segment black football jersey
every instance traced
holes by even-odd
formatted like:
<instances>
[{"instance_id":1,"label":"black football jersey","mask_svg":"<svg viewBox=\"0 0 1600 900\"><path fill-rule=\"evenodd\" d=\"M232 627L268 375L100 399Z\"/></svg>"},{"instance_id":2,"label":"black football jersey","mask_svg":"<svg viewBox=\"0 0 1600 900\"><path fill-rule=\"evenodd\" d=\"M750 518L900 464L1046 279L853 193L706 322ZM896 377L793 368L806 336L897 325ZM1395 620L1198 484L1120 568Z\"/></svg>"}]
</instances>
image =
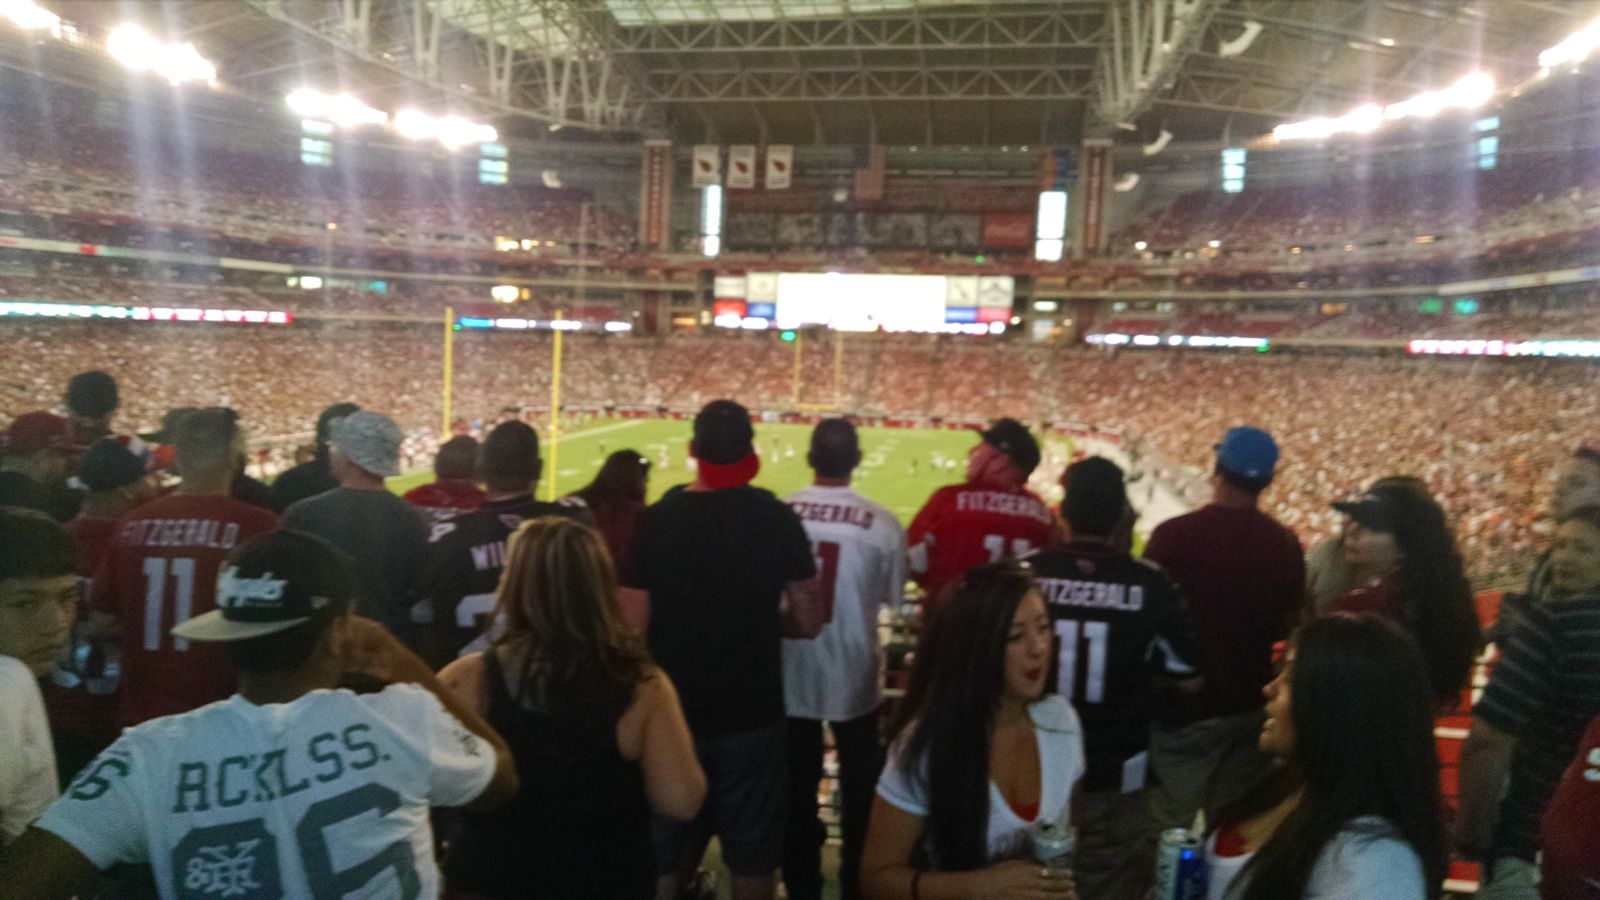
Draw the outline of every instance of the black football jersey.
<instances>
[{"instance_id":1,"label":"black football jersey","mask_svg":"<svg viewBox=\"0 0 1600 900\"><path fill-rule=\"evenodd\" d=\"M1149 731L1160 688L1152 683L1152 674L1178 680L1199 675L1194 627L1172 580L1157 566L1099 544L1077 542L1027 556L1054 625L1056 652L1048 685L1070 700L1083 722L1088 769L1084 784L1085 790L1117 790L1123 785L1124 763L1148 749Z\"/></svg>"},{"instance_id":2,"label":"black football jersey","mask_svg":"<svg viewBox=\"0 0 1600 900\"><path fill-rule=\"evenodd\" d=\"M412 616L418 630L417 649L426 661L439 668L455 658L467 644L485 631L496 607L498 586L505 562L507 538L526 520L548 515L566 516L593 525L592 515L581 499L566 497L555 503L537 501L527 494L505 499L486 501L479 509L433 524L429 540L429 558L423 574L423 599Z\"/></svg>"}]
</instances>

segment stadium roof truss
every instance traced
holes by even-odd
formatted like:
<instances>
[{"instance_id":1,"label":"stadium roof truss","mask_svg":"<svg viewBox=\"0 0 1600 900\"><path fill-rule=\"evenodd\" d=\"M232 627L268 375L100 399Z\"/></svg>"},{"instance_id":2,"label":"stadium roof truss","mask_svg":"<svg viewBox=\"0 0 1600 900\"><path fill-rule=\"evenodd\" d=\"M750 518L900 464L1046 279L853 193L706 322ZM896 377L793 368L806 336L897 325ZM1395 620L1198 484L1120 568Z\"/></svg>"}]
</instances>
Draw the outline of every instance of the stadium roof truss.
<instances>
[{"instance_id":1,"label":"stadium roof truss","mask_svg":"<svg viewBox=\"0 0 1600 900\"><path fill-rule=\"evenodd\" d=\"M295 86L349 91L387 110L409 105L493 116L509 127L516 117L539 124L522 130L539 134L569 126L594 132L672 136L678 141L975 146L1070 142L1094 134L1130 134L1144 141L1166 127L1181 140L1212 141L1260 133L1285 120L1344 111L1359 102L1391 100L1443 85L1480 66L1507 83L1532 73L1538 53L1600 13L1600 4L1533 0L646 0L167 0L147 5L165 13L169 26L220 62L224 82L257 96L279 99ZM65 16L127 6L55 0ZM1253 22L1261 31L1242 53L1224 52Z\"/></svg>"}]
</instances>

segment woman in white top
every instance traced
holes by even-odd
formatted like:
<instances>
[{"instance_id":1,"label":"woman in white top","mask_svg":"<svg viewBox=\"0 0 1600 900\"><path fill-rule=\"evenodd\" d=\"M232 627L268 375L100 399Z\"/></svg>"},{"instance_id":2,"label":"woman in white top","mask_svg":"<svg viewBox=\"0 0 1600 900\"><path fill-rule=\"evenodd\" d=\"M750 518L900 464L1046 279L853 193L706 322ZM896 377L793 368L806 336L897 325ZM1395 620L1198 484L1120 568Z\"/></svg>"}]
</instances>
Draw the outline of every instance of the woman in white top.
<instances>
[{"instance_id":1,"label":"woman in white top","mask_svg":"<svg viewBox=\"0 0 1600 900\"><path fill-rule=\"evenodd\" d=\"M862 861L863 895L884 900L940 900L944 898L1074 898L1070 877L1029 861L1029 830L1038 822L1066 822L1073 788L1084 771L1081 726L1071 706L1060 696L1041 697L1049 667L1053 633L1044 602L1024 564L1002 563L973 567L947 599L919 643L908 692L874 803Z\"/></svg>"},{"instance_id":2,"label":"woman in white top","mask_svg":"<svg viewBox=\"0 0 1600 900\"><path fill-rule=\"evenodd\" d=\"M1267 718L1258 745L1283 764L1268 781L1235 808L1217 811L1218 827L1207 841L1210 899L1219 900L1288 900L1294 898L1353 900L1421 900L1438 895L1447 861L1429 679L1416 641L1391 622L1369 614L1338 613L1306 624L1294 635L1278 678L1265 689Z\"/></svg>"}]
</instances>

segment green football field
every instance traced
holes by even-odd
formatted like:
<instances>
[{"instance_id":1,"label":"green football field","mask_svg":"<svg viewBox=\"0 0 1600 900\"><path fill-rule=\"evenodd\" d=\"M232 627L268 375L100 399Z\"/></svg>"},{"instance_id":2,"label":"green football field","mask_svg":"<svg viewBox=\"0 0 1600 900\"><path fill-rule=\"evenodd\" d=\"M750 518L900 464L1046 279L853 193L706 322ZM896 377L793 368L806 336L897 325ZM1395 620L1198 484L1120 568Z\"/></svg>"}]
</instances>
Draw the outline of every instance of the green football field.
<instances>
[{"instance_id":1,"label":"green football field","mask_svg":"<svg viewBox=\"0 0 1600 900\"><path fill-rule=\"evenodd\" d=\"M882 504L907 523L935 488L961 480L967 452L977 439L970 431L862 428L860 433L865 462L856 472L855 489ZM670 487L693 480L693 470L686 454L691 428L690 420L603 420L564 435L556 452L557 494L567 494L589 483L607 454L622 449L635 449L651 461L650 496L652 502ZM783 424L757 424L755 436L763 466L755 484L783 496L811 482L812 474L805 461L811 426ZM432 472L422 472L391 479L388 486L398 494L432 480ZM548 441L543 448L547 473L552 459Z\"/></svg>"}]
</instances>

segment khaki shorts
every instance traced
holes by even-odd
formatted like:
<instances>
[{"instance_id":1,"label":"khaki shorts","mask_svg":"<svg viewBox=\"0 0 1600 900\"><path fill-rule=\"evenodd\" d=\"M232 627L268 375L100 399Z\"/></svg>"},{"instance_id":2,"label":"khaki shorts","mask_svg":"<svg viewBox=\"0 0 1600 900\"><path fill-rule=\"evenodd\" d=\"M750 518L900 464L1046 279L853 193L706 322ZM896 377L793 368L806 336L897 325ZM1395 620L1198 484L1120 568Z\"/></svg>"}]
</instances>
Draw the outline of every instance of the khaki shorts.
<instances>
[{"instance_id":1,"label":"khaki shorts","mask_svg":"<svg viewBox=\"0 0 1600 900\"><path fill-rule=\"evenodd\" d=\"M1258 784L1273 767L1273 759L1259 750L1256 744L1266 716L1263 710L1204 720L1173 728L1157 724L1151 731L1150 767L1154 782L1150 788L1151 812L1157 831L1178 827L1191 828L1197 812L1233 803Z\"/></svg>"}]
</instances>

